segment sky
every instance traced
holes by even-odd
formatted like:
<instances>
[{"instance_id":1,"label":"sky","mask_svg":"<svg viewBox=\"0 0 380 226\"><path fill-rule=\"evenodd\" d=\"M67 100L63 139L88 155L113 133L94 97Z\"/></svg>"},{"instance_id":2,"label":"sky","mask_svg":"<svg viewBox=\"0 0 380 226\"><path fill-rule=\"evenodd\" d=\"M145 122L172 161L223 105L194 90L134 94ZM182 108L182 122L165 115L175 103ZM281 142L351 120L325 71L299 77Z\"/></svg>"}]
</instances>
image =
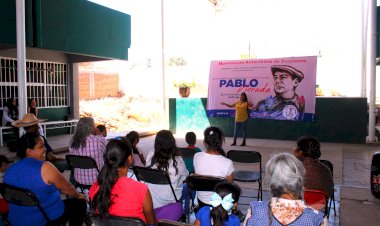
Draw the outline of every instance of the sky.
<instances>
[{"instance_id":1,"label":"sky","mask_svg":"<svg viewBox=\"0 0 380 226\"><path fill-rule=\"evenodd\" d=\"M360 96L362 37L362 13L364 9L362 1L330 0L224 0L224 7L217 9L207 0L164 0L164 54L167 59L173 56L182 56L188 63L188 67L180 72L184 76L193 76L198 81L207 85L210 60L231 60L240 59L240 55L249 55L256 58L268 58L302 56L318 56L317 83L325 90L325 95L329 96L332 90L346 96ZM161 1L155 0L92 0L92 1L131 15L132 21L132 42L127 66L120 66L125 70L148 61L153 65L148 71L140 71L141 75L147 75L156 85L161 83L162 77L154 74L160 73L162 46L161 37ZM172 79L173 75L168 70L166 79Z\"/></svg>"}]
</instances>

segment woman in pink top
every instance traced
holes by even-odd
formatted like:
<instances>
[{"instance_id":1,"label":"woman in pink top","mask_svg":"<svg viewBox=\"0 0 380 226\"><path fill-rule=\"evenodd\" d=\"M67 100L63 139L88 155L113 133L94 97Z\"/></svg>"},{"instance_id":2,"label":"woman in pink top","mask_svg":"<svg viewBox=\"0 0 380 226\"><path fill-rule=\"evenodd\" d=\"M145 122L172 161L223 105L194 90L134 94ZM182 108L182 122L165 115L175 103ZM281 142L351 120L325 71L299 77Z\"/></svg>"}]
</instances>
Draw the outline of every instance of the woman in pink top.
<instances>
[{"instance_id":1,"label":"woman in pink top","mask_svg":"<svg viewBox=\"0 0 380 226\"><path fill-rule=\"evenodd\" d=\"M128 167L133 164L132 149L128 141L124 138L120 138L110 140L106 147L106 150L104 158L104 165L99 174L97 181L90 189L89 194L93 210L101 214L108 214L116 216L133 217L137 217L142 219L148 224L155 224L156 220L153 209L152 198L147 186L147 185L127 177Z\"/></svg>"}]
</instances>

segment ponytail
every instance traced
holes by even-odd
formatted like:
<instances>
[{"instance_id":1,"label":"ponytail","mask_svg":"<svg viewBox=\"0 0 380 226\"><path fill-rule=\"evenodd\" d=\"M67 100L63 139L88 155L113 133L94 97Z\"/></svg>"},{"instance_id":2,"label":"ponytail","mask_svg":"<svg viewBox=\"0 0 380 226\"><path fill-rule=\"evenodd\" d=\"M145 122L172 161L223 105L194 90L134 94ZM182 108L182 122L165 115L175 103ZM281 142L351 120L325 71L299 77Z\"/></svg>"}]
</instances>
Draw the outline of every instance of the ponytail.
<instances>
[{"instance_id":1,"label":"ponytail","mask_svg":"<svg viewBox=\"0 0 380 226\"><path fill-rule=\"evenodd\" d=\"M210 212L210 216L212 220L212 225L215 226L223 226L225 221L228 221L229 217L228 213L220 204L219 206L212 208Z\"/></svg>"},{"instance_id":2,"label":"ponytail","mask_svg":"<svg viewBox=\"0 0 380 226\"><path fill-rule=\"evenodd\" d=\"M225 222L229 220L229 214L235 205L238 201L241 193L240 187L233 183L223 182L216 185L214 192L211 198L210 205L211 203L212 208L210 212L210 217L212 220L212 226L223 226Z\"/></svg>"},{"instance_id":3,"label":"ponytail","mask_svg":"<svg viewBox=\"0 0 380 226\"><path fill-rule=\"evenodd\" d=\"M110 140L106 147L106 151L104 157L105 163L98 176L97 181L99 189L91 201L92 210L97 211L101 214L107 214L109 209L113 202L111 195L111 191L113 187L116 183L119 178L118 169L122 167L127 167L126 163L128 158L132 153L132 148L128 141L124 138L119 138Z\"/></svg>"},{"instance_id":4,"label":"ponytail","mask_svg":"<svg viewBox=\"0 0 380 226\"><path fill-rule=\"evenodd\" d=\"M223 131L219 128L215 126L211 126L207 128L206 128L204 132L204 143L206 147L206 149L210 150L211 149L218 151L219 154L223 156L226 156L224 151L222 147L222 145L224 141L224 136Z\"/></svg>"}]
</instances>

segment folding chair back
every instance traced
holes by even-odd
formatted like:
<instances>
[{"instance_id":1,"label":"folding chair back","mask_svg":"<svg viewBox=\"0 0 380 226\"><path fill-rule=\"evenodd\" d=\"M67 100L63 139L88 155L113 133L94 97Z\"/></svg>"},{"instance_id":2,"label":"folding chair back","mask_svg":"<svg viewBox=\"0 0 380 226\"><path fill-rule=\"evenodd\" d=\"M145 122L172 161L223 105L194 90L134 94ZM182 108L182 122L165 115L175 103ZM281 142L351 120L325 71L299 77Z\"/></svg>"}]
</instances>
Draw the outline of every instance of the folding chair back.
<instances>
[{"instance_id":1,"label":"folding chair back","mask_svg":"<svg viewBox=\"0 0 380 226\"><path fill-rule=\"evenodd\" d=\"M328 160L319 160L320 162L327 166L330 170L332 177L333 175L333 170L334 168L332 163Z\"/></svg>"},{"instance_id":2,"label":"folding chair back","mask_svg":"<svg viewBox=\"0 0 380 226\"><path fill-rule=\"evenodd\" d=\"M220 183L228 181L226 179L226 178L210 176L197 175L193 174L187 177L186 182L187 185L189 189L189 194L190 198L194 201L192 203L194 204L195 197L193 195L191 191L191 190L196 191L214 191L215 186ZM198 212L200 206L199 205L195 206L193 204L191 208L194 212Z\"/></svg>"},{"instance_id":3,"label":"folding chair back","mask_svg":"<svg viewBox=\"0 0 380 226\"><path fill-rule=\"evenodd\" d=\"M169 175L161 170L144 167L137 166L133 166L133 171L138 181L143 181L147 183L153 184L164 185L170 185L170 187L175 198L176 202L178 202L178 198L176 197L175 192L172 186Z\"/></svg>"},{"instance_id":4,"label":"folding chair back","mask_svg":"<svg viewBox=\"0 0 380 226\"><path fill-rule=\"evenodd\" d=\"M207 176L200 175L196 175L192 174L187 177L186 182L189 189L197 191L213 191L215 186L219 183L224 182L226 182L226 179L221 177Z\"/></svg>"},{"instance_id":5,"label":"folding chair back","mask_svg":"<svg viewBox=\"0 0 380 226\"><path fill-rule=\"evenodd\" d=\"M38 199L33 192L27 189L21 188L15 186L2 183L0 183L0 192L2 196L6 199L8 203L12 203L12 204L20 206L37 207L48 222L51 221L41 206Z\"/></svg>"},{"instance_id":6,"label":"folding chair back","mask_svg":"<svg viewBox=\"0 0 380 226\"><path fill-rule=\"evenodd\" d=\"M327 214L326 214L328 218L331 209L331 205L333 205L334 215L336 215L335 198L335 187L334 190L332 197L329 200L329 202L327 208ZM330 170L332 176L333 178L333 173L334 169L333 164L328 160L318 160L322 163L327 166Z\"/></svg>"},{"instance_id":7,"label":"folding chair back","mask_svg":"<svg viewBox=\"0 0 380 226\"><path fill-rule=\"evenodd\" d=\"M93 214L89 214L89 216L91 220L93 226L145 226L147 225L142 219L134 217L130 217L110 216L105 216Z\"/></svg>"},{"instance_id":8,"label":"folding chair back","mask_svg":"<svg viewBox=\"0 0 380 226\"><path fill-rule=\"evenodd\" d=\"M96 161L91 157L87 156L70 155L66 155L66 159L68 163L70 169L97 169L98 173L99 171Z\"/></svg>"},{"instance_id":9,"label":"folding chair back","mask_svg":"<svg viewBox=\"0 0 380 226\"><path fill-rule=\"evenodd\" d=\"M233 173L234 179L234 180L244 182L258 182L259 187L257 197L256 195L257 200L262 200L262 165L261 160L262 160L260 152L252 151L234 150L230 150L227 154L227 158L228 158L234 162L243 163L247 163L252 164L257 163L260 170L256 171L237 170ZM241 196L244 197L249 197L247 196Z\"/></svg>"},{"instance_id":10,"label":"folding chair back","mask_svg":"<svg viewBox=\"0 0 380 226\"><path fill-rule=\"evenodd\" d=\"M83 194L84 190L84 189L88 189L93 185L88 185L82 184L76 181L74 175L75 168L76 169L82 169L86 170L91 169L95 169L99 172L96 161L91 157L87 156L70 155L66 155L66 160L71 171L72 178L75 180L75 186L80 188Z\"/></svg>"}]
</instances>

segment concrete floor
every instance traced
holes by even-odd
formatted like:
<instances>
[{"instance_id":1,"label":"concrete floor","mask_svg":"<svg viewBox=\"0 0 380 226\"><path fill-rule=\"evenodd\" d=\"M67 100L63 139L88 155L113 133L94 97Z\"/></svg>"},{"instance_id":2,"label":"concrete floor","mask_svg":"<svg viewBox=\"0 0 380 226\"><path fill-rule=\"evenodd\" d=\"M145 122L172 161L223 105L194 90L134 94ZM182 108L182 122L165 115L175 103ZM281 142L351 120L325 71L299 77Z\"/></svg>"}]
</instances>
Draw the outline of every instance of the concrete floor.
<instances>
[{"instance_id":1,"label":"concrete floor","mask_svg":"<svg viewBox=\"0 0 380 226\"><path fill-rule=\"evenodd\" d=\"M380 225L380 200L373 197L370 191L370 174L371 162L373 154L380 150L380 145L367 145L332 143L321 143L322 154L321 159L326 159L332 162L334 166L336 217L332 209L330 213L329 225L357 226L362 225L371 226ZM248 139L246 147L235 146L234 149L241 150L253 150L258 151L262 154L263 167L273 153L284 152L292 153L296 141L265 140L260 139ZM72 135L64 135L60 136L48 137L48 141L58 155L63 156L67 153L67 149ZM145 156L153 149L154 136L148 136L141 139L138 146L143 152ZM244 194L255 194L257 185L252 183L240 183ZM12 159L16 158L15 154L8 151L7 147L0 147L0 154L3 154ZM186 145L183 135L176 135L177 147L183 147ZM242 198L240 201L240 208L244 213L248 206L242 203L249 203L250 198ZM230 145L232 138L226 138L225 151L232 150ZM268 200L269 195L266 183L264 182L264 200ZM198 139L197 146L204 150L202 140ZM239 165L235 167L238 169L248 167ZM201 134L197 134L198 138L202 138Z\"/></svg>"}]
</instances>

